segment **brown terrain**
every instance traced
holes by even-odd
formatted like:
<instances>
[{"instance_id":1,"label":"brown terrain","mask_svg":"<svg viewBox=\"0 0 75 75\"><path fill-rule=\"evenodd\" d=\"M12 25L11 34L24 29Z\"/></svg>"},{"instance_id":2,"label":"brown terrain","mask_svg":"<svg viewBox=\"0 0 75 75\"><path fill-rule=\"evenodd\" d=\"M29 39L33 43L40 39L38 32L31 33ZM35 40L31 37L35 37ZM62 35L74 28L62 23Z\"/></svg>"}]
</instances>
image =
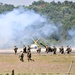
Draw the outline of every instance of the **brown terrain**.
<instances>
[{"instance_id":1,"label":"brown terrain","mask_svg":"<svg viewBox=\"0 0 75 75\"><path fill-rule=\"evenodd\" d=\"M49 53L47 54L43 52L40 54L40 55L35 52L33 53L32 51L32 59L34 59L34 61L29 61L28 63L27 56L28 55L24 54L24 62L21 62L19 59L19 55L20 49L17 54L18 55L15 55L13 50L0 50L0 74L6 74L7 73L11 74L11 73L14 68L15 74L15 75L19 74L32 73L54 73L55 74L60 73L61 74L68 73L68 71L71 65L72 61L73 61L73 62L70 72L71 73L75 75L75 53L67 54L62 54L58 53L55 55L52 54L54 53Z\"/></svg>"}]
</instances>

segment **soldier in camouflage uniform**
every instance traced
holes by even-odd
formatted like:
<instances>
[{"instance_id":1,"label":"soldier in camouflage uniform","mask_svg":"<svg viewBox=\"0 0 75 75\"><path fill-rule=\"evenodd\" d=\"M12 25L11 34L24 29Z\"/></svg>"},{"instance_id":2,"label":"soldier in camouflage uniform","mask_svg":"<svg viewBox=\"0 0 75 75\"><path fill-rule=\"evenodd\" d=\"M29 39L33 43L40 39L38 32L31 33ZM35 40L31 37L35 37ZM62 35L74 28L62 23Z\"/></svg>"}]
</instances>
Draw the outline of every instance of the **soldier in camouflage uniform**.
<instances>
[{"instance_id":1,"label":"soldier in camouflage uniform","mask_svg":"<svg viewBox=\"0 0 75 75\"><path fill-rule=\"evenodd\" d=\"M52 49L53 50L53 54L56 54L57 49L54 45Z\"/></svg>"},{"instance_id":2,"label":"soldier in camouflage uniform","mask_svg":"<svg viewBox=\"0 0 75 75\"><path fill-rule=\"evenodd\" d=\"M27 51L31 51L29 50L31 49L29 45L28 44Z\"/></svg>"},{"instance_id":3,"label":"soldier in camouflage uniform","mask_svg":"<svg viewBox=\"0 0 75 75\"><path fill-rule=\"evenodd\" d=\"M27 50L27 56L29 62L30 60L33 61L35 60L31 59L31 55L32 57L31 52L29 44Z\"/></svg>"},{"instance_id":4,"label":"soldier in camouflage uniform","mask_svg":"<svg viewBox=\"0 0 75 75\"><path fill-rule=\"evenodd\" d=\"M41 48L42 47L38 46L37 53L40 54L41 50Z\"/></svg>"},{"instance_id":5,"label":"soldier in camouflage uniform","mask_svg":"<svg viewBox=\"0 0 75 75\"><path fill-rule=\"evenodd\" d=\"M69 53L72 51L71 47L67 46L67 50L66 48L67 54L71 54Z\"/></svg>"},{"instance_id":6,"label":"soldier in camouflage uniform","mask_svg":"<svg viewBox=\"0 0 75 75\"><path fill-rule=\"evenodd\" d=\"M23 46L23 53L27 53L26 50L26 46L24 44Z\"/></svg>"},{"instance_id":7,"label":"soldier in camouflage uniform","mask_svg":"<svg viewBox=\"0 0 75 75\"><path fill-rule=\"evenodd\" d=\"M62 45L59 49L61 54L64 54L64 49Z\"/></svg>"},{"instance_id":8,"label":"soldier in camouflage uniform","mask_svg":"<svg viewBox=\"0 0 75 75\"><path fill-rule=\"evenodd\" d=\"M24 54L21 50L19 57L22 62L24 62L24 58L23 60L24 56Z\"/></svg>"},{"instance_id":9,"label":"soldier in camouflage uniform","mask_svg":"<svg viewBox=\"0 0 75 75\"><path fill-rule=\"evenodd\" d=\"M27 54L28 61L31 60L31 51L29 50L28 49Z\"/></svg>"},{"instance_id":10,"label":"soldier in camouflage uniform","mask_svg":"<svg viewBox=\"0 0 75 75\"><path fill-rule=\"evenodd\" d=\"M15 54L16 56L18 48L15 46L14 47Z\"/></svg>"},{"instance_id":11,"label":"soldier in camouflage uniform","mask_svg":"<svg viewBox=\"0 0 75 75\"><path fill-rule=\"evenodd\" d=\"M49 51L49 47L50 46L46 45L46 50L47 54Z\"/></svg>"}]
</instances>

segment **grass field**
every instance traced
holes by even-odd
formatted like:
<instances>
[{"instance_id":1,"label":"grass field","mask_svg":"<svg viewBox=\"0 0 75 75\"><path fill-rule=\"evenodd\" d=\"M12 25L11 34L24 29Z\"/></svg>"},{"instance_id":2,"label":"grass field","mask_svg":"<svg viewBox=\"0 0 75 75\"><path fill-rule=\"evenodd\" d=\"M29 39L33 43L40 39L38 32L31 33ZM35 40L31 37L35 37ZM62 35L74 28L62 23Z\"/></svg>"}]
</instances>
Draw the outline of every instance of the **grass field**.
<instances>
[{"instance_id":1,"label":"grass field","mask_svg":"<svg viewBox=\"0 0 75 75\"><path fill-rule=\"evenodd\" d=\"M4 74L8 73L11 74L11 72L14 68L15 74L15 75L19 74L32 73L67 73L71 63L73 60L73 64L70 72L71 73L75 74L75 54L71 54L67 55L69 54L63 54L65 55L60 54L54 55L50 53L48 54L40 54L40 55L35 53L33 54L32 55L32 59L34 59L34 61L29 61L28 63L27 59L27 55L25 53L24 58L24 62L21 62L19 59L19 55L17 54L18 55L12 54L0 54L0 74Z\"/></svg>"}]
</instances>

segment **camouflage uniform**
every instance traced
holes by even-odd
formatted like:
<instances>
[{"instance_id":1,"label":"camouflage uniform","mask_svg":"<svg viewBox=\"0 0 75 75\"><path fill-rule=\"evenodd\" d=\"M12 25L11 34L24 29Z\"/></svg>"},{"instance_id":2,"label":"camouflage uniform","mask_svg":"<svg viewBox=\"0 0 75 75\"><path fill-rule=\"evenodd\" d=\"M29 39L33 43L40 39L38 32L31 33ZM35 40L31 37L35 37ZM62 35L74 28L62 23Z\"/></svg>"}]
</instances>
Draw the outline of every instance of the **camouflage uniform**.
<instances>
[{"instance_id":1,"label":"camouflage uniform","mask_svg":"<svg viewBox=\"0 0 75 75\"><path fill-rule=\"evenodd\" d=\"M30 46L28 44L27 51L27 55L28 61L31 60L31 55Z\"/></svg>"},{"instance_id":2,"label":"camouflage uniform","mask_svg":"<svg viewBox=\"0 0 75 75\"><path fill-rule=\"evenodd\" d=\"M24 55L22 51L21 52L19 56L21 61L24 62L24 58L23 60L24 56Z\"/></svg>"},{"instance_id":3,"label":"camouflage uniform","mask_svg":"<svg viewBox=\"0 0 75 75\"><path fill-rule=\"evenodd\" d=\"M57 49L54 45L53 48L53 54L56 54Z\"/></svg>"},{"instance_id":4,"label":"camouflage uniform","mask_svg":"<svg viewBox=\"0 0 75 75\"><path fill-rule=\"evenodd\" d=\"M26 46L24 44L23 53L27 53L26 50Z\"/></svg>"},{"instance_id":5,"label":"camouflage uniform","mask_svg":"<svg viewBox=\"0 0 75 75\"><path fill-rule=\"evenodd\" d=\"M37 53L39 53L40 55L41 49L38 45Z\"/></svg>"},{"instance_id":6,"label":"camouflage uniform","mask_svg":"<svg viewBox=\"0 0 75 75\"><path fill-rule=\"evenodd\" d=\"M18 49L15 45L14 48L15 54L17 54L17 51Z\"/></svg>"},{"instance_id":7,"label":"camouflage uniform","mask_svg":"<svg viewBox=\"0 0 75 75\"><path fill-rule=\"evenodd\" d=\"M27 51L31 51L29 50L31 49L29 45L28 46Z\"/></svg>"},{"instance_id":8,"label":"camouflage uniform","mask_svg":"<svg viewBox=\"0 0 75 75\"><path fill-rule=\"evenodd\" d=\"M64 49L62 45L61 48L59 48L61 54L64 54Z\"/></svg>"},{"instance_id":9,"label":"camouflage uniform","mask_svg":"<svg viewBox=\"0 0 75 75\"><path fill-rule=\"evenodd\" d=\"M47 54L49 51L49 47L50 46L46 45L46 50Z\"/></svg>"},{"instance_id":10,"label":"camouflage uniform","mask_svg":"<svg viewBox=\"0 0 75 75\"><path fill-rule=\"evenodd\" d=\"M71 47L67 46L67 49L66 50L68 55L72 50Z\"/></svg>"},{"instance_id":11,"label":"camouflage uniform","mask_svg":"<svg viewBox=\"0 0 75 75\"><path fill-rule=\"evenodd\" d=\"M27 56L29 62L30 60L33 61L35 60L31 59L31 50L29 49L31 49L29 45L28 44L27 52Z\"/></svg>"},{"instance_id":12,"label":"camouflage uniform","mask_svg":"<svg viewBox=\"0 0 75 75\"><path fill-rule=\"evenodd\" d=\"M31 51L29 50L28 49L27 54L28 61L31 60Z\"/></svg>"}]
</instances>

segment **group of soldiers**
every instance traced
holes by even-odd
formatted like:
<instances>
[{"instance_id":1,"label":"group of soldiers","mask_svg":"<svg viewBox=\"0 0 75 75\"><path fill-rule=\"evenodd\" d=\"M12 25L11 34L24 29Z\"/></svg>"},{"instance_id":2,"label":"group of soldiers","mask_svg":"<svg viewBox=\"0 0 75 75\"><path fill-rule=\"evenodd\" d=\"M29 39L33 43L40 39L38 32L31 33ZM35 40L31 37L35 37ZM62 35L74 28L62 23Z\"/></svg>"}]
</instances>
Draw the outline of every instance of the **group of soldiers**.
<instances>
[{"instance_id":1,"label":"group of soldiers","mask_svg":"<svg viewBox=\"0 0 75 75\"><path fill-rule=\"evenodd\" d=\"M47 48L46 49L45 53L46 51L46 53L53 52L53 54L56 54L57 50L56 46L52 46L54 47L52 48L47 45L43 47ZM59 51L61 54L65 54L64 47L62 45L59 49ZM70 53L72 50L72 48L68 46L67 46L66 50L67 54L71 54ZM41 50L40 46L39 48L38 46L37 53L39 53L40 55Z\"/></svg>"},{"instance_id":2,"label":"group of soldiers","mask_svg":"<svg viewBox=\"0 0 75 75\"><path fill-rule=\"evenodd\" d=\"M70 53L72 50L71 46L69 47L68 45L66 49L67 54L71 54ZM64 49L62 45L61 48L59 48L61 54L64 54Z\"/></svg>"},{"instance_id":3,"label":"group of soldiers","mask_svg":"<svg viewBox=\"0 0 75 75\"><path fill-rule=\"evenodd\" d=\"M33 61L35 60L31 59L31 50L29 49L31 49L29 45L28 45L27 49L25 45L24 44L23 48L23 51L20 51L20 53L19 57L22 62L24 62L24 53L28 54L27 55L28 61L31 61L29 60ZM14 45L14 50L16 56L18 48L15 46Z\"/></svg>"},{"instance_id":4,"label":"group of soldiers","mask_svg":"<svg viewBox=\"0 0 75 75\"><path fill-rule=\"evenodd\" d=\"M53 48L49 47L50 46L46 45L46 52L48 53L49 52L53 52L53 54L56 54L57 49L54 45ZM64 47L62 45L59 49L59 51L61 54L65 54ZM72 48L68 46L67 46L66 50L67 54L71 54L70 53L72 50Z\"/></svg>"},{"instance_id":5,"label":"group of soldiers","mask_svg":"<svg viewBox=\"0 0 75 75\"><path fill-rule=\"evenodd\" d=\"M31 59L31 49L29 45L28 46L27 48L24 44L23 48L23 51L21 51L19 56L21 61L23 62L24 61L23 57L24 59L24 53L28 54L27 55L27 58L29 62L30 60L33 61L35 61ZM47 45L45 46L46 50L45 52L47 53L52 52L54 53L52 54L56 54L57 50L56 46L52 46L54 47L52 48ZM65 54L64 47L62 45L59 49L59 51L61 54ZM67 54L70 54L71 50L72 51L71 47L67 46L66 50ZM41 48L42 47L38 46L37 53L40 54L41 52ZM18 48L15 46L14 45L14 50L16 56Z\"/></svg>"}]
</instances>

